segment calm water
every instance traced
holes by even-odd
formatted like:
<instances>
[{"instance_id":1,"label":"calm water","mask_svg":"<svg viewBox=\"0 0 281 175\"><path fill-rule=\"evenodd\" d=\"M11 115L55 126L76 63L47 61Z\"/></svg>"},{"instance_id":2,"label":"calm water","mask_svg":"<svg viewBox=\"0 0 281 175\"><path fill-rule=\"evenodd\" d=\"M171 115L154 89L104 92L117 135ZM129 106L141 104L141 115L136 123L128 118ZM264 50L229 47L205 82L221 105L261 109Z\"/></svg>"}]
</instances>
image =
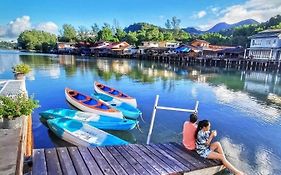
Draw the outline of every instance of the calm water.
<instances>
[{"instance_id":1,"label":"calm water","mask_svg":"<svg viewBox=\"0 0 281 175\"><path fill-rule=\"evenodd\" d=\"M145 122L140 121L141 130L135 129L129 132L110 132L132 143L145 143L149 126L152 109L156 94L160 94L159 105L186 108L194 108L195 101L200 100L199 113L200 119L209 119L212 123L212 128L218 131L217 139L221 142L230 161L249 174L281 174L280 164L281 160L281 106L268 99L268 94L273 93L281 96L281 75L276 73L248 71L208 67L201 67L134 60L116 59L100 59L84 57L30 54L16 52L0 51L0 79L13 79L11 68L14 65L22 62L31 66L33 70L27 77L27 87L29 94L33 94L40 102L41 107L35 110L33 117L33 127L35 148L44 148L71 145L57 138L40 122L38 112L56 107L71 108L64 98L64 88L69 87L88 94L93 94L93 81L99 81L121 90L132 96L136 97ZM154 129L151 142L168 142L173 141L180 142L182 137L181 133L183 123L188 117L187 113L164 111L157 111Z\"/></svg>"}]
</instances>

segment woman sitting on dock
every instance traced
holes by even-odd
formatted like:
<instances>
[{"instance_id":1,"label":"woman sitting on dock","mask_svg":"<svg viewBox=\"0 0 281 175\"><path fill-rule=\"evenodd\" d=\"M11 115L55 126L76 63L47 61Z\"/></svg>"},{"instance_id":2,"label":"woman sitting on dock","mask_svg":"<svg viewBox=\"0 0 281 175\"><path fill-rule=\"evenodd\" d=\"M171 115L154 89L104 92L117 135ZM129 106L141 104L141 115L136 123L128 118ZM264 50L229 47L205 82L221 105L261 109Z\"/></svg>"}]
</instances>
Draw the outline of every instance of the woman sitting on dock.
<instances>
[{"instance_id":1,"label":"woman sitting on dock","mask_svg":"<svg viewBox=\"0 0 281 175\"><path fill-rule=\"evenodd\" d=\"M243 175L244 173L235 168L225 157L223 149L220 143L218 142L211 143L212 139L217 136L217 132L213 130L210 134L211 123L207 120L201 120L203 121L199 121L195 136L196 138L196 150L199 155L205 158L218 160L222 161L223 165L235 174L238 175Z\"/></svg>"}]
</instances>

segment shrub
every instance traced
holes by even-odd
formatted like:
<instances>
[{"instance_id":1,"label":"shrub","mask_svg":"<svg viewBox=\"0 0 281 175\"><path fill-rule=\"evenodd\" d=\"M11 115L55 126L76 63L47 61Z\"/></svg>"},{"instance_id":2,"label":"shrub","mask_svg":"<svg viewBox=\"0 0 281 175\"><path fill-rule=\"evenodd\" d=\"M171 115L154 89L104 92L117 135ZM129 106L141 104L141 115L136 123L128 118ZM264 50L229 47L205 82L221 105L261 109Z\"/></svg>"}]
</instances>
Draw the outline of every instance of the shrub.
<instances>
[{"instance_id":1,"label":"shrub","mask_svg":"<svg viewBox=\"0 0 281 175\"><path fill-rule=\"evenodd\" d=\"M26 64L22 64L24 63L20 64L19 64L13 67L12 68L14 73L19 73L26 74L30 72L31 70L30 66Z\"/></svg>"},{"instance_id":2,"label":"shrub","mask_svg":"<svg viewBox=\"0 0 281 175\"><path fill-rule=\"evenodd\" d=\"M17 117L30 115L35 108L39 107L39 103L38 101L33 99L34 98L28 98L24 95L22 94L20 94L16 96L0 96L0 111L3 118L13 119Z\"/></svg>"}]
</instances>

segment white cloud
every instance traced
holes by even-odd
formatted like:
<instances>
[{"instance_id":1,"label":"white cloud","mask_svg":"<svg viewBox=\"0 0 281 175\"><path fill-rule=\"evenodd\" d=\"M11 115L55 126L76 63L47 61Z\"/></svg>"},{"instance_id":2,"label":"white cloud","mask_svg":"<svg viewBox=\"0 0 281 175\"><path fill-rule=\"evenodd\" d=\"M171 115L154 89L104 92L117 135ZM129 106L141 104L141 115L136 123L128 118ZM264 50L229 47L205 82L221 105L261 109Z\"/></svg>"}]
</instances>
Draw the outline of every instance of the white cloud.
<instances>
[{"instance_id":1,"label":"white cloud","mask_svg":"<svg viewBox=\"0 0 281 175\"><path fill-rule=\"evenodd\" d=\"M199 19L205 16L207 13L207 12L203 10L201 11L200 11L192 16L192 18L197 19Z\"/></svg>"},{"instance_id":2,"label":"white cloud","mask_svg":"<svg viewBox=\"0 0 281 175\"><path fill-rule=\"evenodd\" d=\"M58 26L53 22L49 21L50 22L41 23L35 27L35 29L45 31L51 33L56 34L58 30Z\"/></svg>"},{"instance_id":3,"label":"white cloud","mask_svg":"<svg viewBox=\"0 0 281 175\"><path fill-rule=\"evenodd\" d=\"M204 17L207 13L205 12L207 11L200 11L199 13L198 11L197 17L200 18Z\"/></svg>"},{"instance_id":4,"label":"white cloud","mask_svg":"<svg viewBox=\"0 0 281 175\"><path fill-rule=\"evenodd\" d=\"M238 22L242 20L251 18L256 20L260 22L263 22L269 19L269 18L281 13L281 1L279 0L269 0L271 1L265 0L249 0L242 4L231 6L226 9L222 11L223 15L223 16L219 18L220 23L221 22L226 22L231 24L234 23Z\"/></svg>"},{"instance_id":5,"label":"white cloud","mask_svg":"<svg viewBox=\"0 0 281 175\"><path fill-rule=\"evenodd\" d=\"M203 25L197 26L202 30L207 30L212 27L216 24L220 22L225 22L231 24L247 19L253 19L258 21L259 22L264 22L271 18L272 17L278 15L276 14L281 14L281 1L279 0L247 0L247 1L241 4L237 4L229 7L225 9L223 9L216 7L212 7L208 9L217 16L217 19L211 21Z\"/></svg>"},{"instance_id":6,"label":"white cloud","mask_svg":"<svg viewBox=\"0 0 281 175\"><path fill-rule=\"evenodd\" d=\"M14 20L10 21L7 25L4 25L0 26L0 38L9 39L16 39L20 33L26 30L34 29L41 30L52 33L56 34L58 31L58 27L54 22L48 21L50 22L41 23L36 26L32 25L31 21L29 16L21 16L23 17L19 17Z\"/></svg>"}]
</instances>

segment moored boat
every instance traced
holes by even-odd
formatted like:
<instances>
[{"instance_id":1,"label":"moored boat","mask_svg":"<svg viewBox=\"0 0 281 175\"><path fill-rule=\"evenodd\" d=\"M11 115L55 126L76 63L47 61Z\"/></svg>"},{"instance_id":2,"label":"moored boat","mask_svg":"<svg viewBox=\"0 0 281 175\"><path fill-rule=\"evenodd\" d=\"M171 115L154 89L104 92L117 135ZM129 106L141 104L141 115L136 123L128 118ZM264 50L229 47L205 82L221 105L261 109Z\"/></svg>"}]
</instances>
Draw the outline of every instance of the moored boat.
<instances>
[{"instance_id":1,"label":"moored boat","mask_svg":"<svg viewBox=\"0 0 281 175\"><path fill-rule=\"evenodd\" d=\"M123 115L127 118L133 119L137 119L138 117L142 115L142 112L137 108L127 103L121 101L108 95L100 93L96 93L92 95L97 99L101 100L102 101L106 104L118 110L123 113Z\"/></svg>"},{"instance_id":2,"label":"moored boat","mask_svg":"<svg viewBox=\"0 0 281 175\"><path fill-rule=\"evenodd\" d=\"M123 116L121 112L113 108L99 100L89 96L83 94L77 91L67 88L65 88L65 95L68 102L74 106L82 111L95 113L100 115L104 115L119 118L123 118Z\"/></svg>"},{"instance_id":3,"label":"moored boat","mask_svg":"<svg viewBox=\"0 0 281 175\"><path fill-rule=\"evenodd\" d=\"M133 107L137 107L137 103L136 99L128 95L127 95L120 91L105 85L98 82L94 82L94 90L98 93L100 93L108 95L123 102L127 103L133 106Z\"/></svg>"},{"instance_id":4,"label":"moored boat","mask_svg":"<svg viewBox=\"0 0 281 175\"><path fill-rule=\"evenodd\" d=\"M54 118L56 119L47 120L48 125L52 132L54 132L57 136L66 141L78 146L86 146L84 147L95 146L116 145L122 145L127 144L129 143L115 136L96 128L84 123L79 121L66 118Z\"/></svg>"},{"instance_id":5,"label":"moored boat","mask_svg":"<svg viewBox=\"0 0 281 175\"><path fill-rule=\"evenodd\" d=\"M77 120L90 125L99 129L112 130L130 130L134 128L138 123L138 121L126 119L122 119L114 117L102 115L94 114L96 113L83 112L67 109L58 108L56 109L51 109L44 111L40 113L41 117L45 119L46 120L57 118L68 118L72 119Z\"/></svg>"}]
</instances>

